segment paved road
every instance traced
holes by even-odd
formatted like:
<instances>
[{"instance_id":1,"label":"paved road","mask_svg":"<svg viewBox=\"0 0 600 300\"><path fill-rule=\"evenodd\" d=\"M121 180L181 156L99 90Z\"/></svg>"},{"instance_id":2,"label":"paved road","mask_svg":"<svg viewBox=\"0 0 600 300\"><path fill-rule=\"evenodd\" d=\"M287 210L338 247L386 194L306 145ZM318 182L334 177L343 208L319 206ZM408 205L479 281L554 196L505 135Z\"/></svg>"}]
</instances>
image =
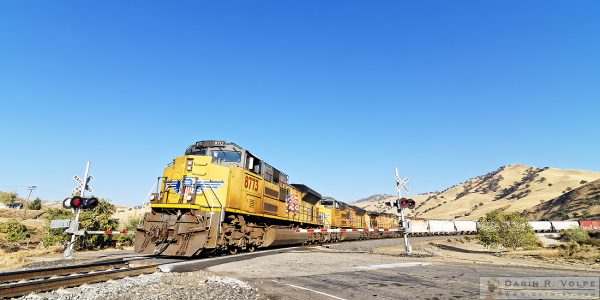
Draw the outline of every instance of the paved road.
<instances>
[{"instance_id":1,"label":"paved road","mask_svg":"<svg viewBox=\"0 0 600 300\"><path fill-rule=\"evenodd\" d=\"M297 249L299 250L237 262L228 263L208 268L209 271L244 280L259 288L264 299L424 299L478 299L480 277L523 277L540 276L544 277L565 276L600 276L600 272L567 271L536 268L510 267L475 264L457 264L416 257L402 257L362 253L346 253ZM341 250L355 249L360 251L374 245L378 247L395 241L382 240L373 242L369 241L344 244ZM441 238L420 238L422 242Z\"/></svg>"},{"instance_id":2,"label":"paved road","mask_svg":"<svg viewBox=\"0 0 600 300\"><path fill-rule=\"evenodd\" d=\"M598 273L571 272L548 270L534 270L496 267L452 265L412 265L408 262L403 265L393 267L368 270L361 269L351 272L344 272L322 275L276 278L268 280L254 280L253 283L261 288L261 294L267 299L479 299L479 283L480 277L513 276L598 276Z\"/></svg>"}]
</instances>

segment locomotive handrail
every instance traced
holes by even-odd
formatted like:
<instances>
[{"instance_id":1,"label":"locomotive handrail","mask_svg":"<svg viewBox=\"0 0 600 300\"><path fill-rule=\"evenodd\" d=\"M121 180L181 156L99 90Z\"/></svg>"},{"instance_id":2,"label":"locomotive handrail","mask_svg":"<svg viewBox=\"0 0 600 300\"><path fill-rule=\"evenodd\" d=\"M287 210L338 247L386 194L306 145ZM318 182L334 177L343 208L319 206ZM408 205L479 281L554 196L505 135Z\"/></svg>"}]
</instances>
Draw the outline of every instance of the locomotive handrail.
<instances>
[{"instance_id":1,"label":"locomotive handrail","mask_svg":"<svg viewBox=\"0 0 600 300\"><path fill-rule=\"evenodd\" d=\"M209 187L215 197L215 198L218 202L221 208L221 222L225 221L224 220L224 206L220 200L218 196L212 187L212 185L209 185Z\"/></svg>"},{"instance_id":2,"label":"locomotive handrail","mask_svg":"<svg viewBox=\"0 0 600 300\"><path fill-rule=\"evenodd\" d=\"M221 202L218 196L214 190L211 184L207 185L209 187L218 203L219 203L221 210L219 213L219 219L221 223L224 221L224 215L225 215L223 202ZM207 194L204 187L202 186L205 184L201 184L199 185L205 197L206 201L209 206L210 212L212 213L214 212L214 208L211 203L213 201L209 201ZM216 236L220 235L221 226L217 226L217 229ZM213 219L211 216L210 221L210 228L214 227L213 226ZM200 176L196 176L202 182L204 182Z\"/></svg>"}]
</instances>

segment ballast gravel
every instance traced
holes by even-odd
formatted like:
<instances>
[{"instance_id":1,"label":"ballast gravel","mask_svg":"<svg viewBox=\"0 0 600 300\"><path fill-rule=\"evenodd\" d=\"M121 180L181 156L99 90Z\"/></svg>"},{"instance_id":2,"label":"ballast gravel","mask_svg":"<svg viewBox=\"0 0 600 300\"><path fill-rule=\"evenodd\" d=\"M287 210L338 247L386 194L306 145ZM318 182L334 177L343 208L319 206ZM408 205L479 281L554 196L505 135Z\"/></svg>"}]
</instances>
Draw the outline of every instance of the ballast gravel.
<instances>
[{"instance_id":1,"label":"ballast gravel","mask_svg":"<svg viewBox=\"0 0 600 300\"><path fill-rule=\"evenodd\" d=\"M97 260L91 259L73 259L71 260L60 260L48 261L36 262L28 264L22 267L21 269L24 270L40 269L44 268L63 267L77 265L95 262Z\"/></svg>"},{"instance_id":2,"label":"ballast gravel","mask_svg":"<svg viewBox=\"0 0 600 300\"><path fill-rule=\"evenodd\" d=\"M316 249L327 251L358 253L369 253L386 254L384 253L380 253L375 250L386 247L396 247L399 249L404 249L404 242L402 238L392 238L390 239L376 239L361 241L357 241L340 243L320 246ZM432 257L436 255L429 253L414 253L408 254L403 252L391 256L408 257ZM432 240L438 240L446 237L420 237L418 238L411 238L411 240L416 240L422 243Z\"/></svg>"},{"instance_id":3,"label":"ballast gravel","mask_svg":"<svg viewBox=\"0 0 600 300\"><path fill-rule=\"evenodd\" d=\"M37 299L65 299L69 300L90 299L94 300L105 299L125 299L129 300L146 299L220 299L244 300L259 299L258 290L247 283L233 278L219 276L203 271L184 273L163 273L159 272L100 283L88 284L77 287L57 290L50 292L26 295L20 299Z\"/></svg>"}]
</instances>

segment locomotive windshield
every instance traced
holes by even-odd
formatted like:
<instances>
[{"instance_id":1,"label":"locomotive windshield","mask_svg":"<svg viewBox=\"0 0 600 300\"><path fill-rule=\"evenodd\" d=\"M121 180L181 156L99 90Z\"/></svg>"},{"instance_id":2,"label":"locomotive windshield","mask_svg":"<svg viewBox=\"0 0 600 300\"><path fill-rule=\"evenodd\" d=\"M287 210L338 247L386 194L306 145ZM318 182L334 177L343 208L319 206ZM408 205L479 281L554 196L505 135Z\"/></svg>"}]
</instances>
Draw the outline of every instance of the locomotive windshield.
<instances>
[{"instance_id":1,"label":"locomotive windshield","mask_svg":"<svg viewBox=\"0 0 600 300\"><path fill-rule=\"evenodd\" d=\"M239 163L241 160L241 153L237 151L217 150L213 150L212 152L212 156L223 162L228 162Z\"/></svg>"}]
</instances>

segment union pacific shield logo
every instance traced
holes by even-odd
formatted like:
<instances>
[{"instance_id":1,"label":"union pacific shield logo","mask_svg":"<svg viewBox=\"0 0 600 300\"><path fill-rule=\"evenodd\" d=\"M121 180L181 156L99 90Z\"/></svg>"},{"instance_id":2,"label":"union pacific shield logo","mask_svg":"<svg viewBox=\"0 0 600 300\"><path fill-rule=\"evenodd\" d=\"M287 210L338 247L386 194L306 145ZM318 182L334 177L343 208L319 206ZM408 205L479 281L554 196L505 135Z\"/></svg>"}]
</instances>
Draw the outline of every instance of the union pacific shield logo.
<instances>
[{"instance_id":1,"label":"union pacific shield logo","mask_svg":"<svg viewBox=\"0 0 600 300\"><path fill-rule=\"evenodd\" d=\"M198 179L194 184L194 178L185 178L183 185L185 187L192 187L196 185L196 192L202 192L205 190L218 190L226 181L220 180L215 181L213 180L206 180ZM181 180L171 180L166 183L166 189L172 189L175 193L179 193L181 188Z\"/></svg>"}]
</instances>

